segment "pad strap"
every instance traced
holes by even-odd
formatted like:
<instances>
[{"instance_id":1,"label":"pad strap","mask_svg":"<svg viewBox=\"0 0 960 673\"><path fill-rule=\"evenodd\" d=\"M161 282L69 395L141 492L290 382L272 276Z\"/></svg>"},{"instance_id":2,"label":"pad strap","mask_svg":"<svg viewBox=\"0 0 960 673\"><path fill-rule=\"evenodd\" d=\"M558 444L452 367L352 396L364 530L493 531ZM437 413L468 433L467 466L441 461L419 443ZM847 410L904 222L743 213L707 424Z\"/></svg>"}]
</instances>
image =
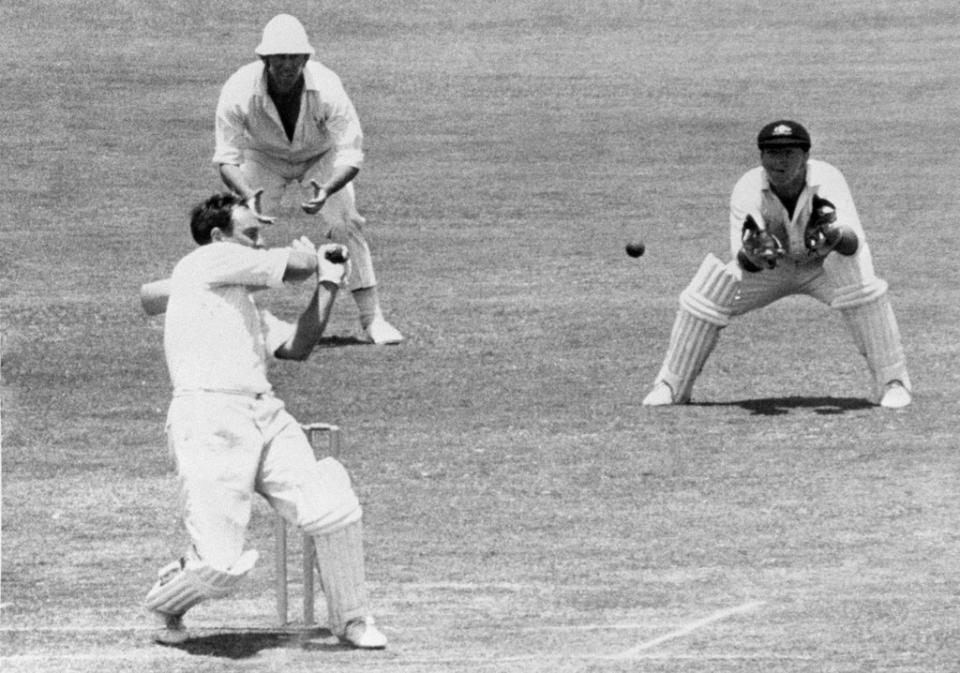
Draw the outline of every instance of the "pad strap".
<instances>
[{"instance_id":1,"label":"pad strap","mask_svg":"<svg viewBox=\"0 0 960 673\"><path fill-rule=\"evenodd\" d=\"M681 294L679 299L681 307L694 317L720 327L725 327L729 322L731 314L731 306L739 288L739 278L728 269L728 265L724 264L714 255L708 254L689 285Z\"/></svg>"},{"instance_id":2,"label":"pad strap","mask_svg":"<svg viewBox=\"0 0 960 673\"><path fill-rule=\"evenodd\" d=\"M877 301L884 297L888 289L887 282L877 277L873 277L864 283L860 283L840 288L835 294L830 304L834 309L851 309Z\"/></svg>"}]
</instances>

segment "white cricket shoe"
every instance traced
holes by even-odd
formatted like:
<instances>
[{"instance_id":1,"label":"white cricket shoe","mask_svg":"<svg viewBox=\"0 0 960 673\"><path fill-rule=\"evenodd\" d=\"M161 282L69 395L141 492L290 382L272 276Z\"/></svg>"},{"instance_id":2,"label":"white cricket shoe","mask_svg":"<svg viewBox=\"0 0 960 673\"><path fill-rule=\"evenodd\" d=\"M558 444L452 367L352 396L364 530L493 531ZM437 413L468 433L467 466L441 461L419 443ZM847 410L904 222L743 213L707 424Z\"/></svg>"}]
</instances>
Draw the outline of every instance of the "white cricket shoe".
<instances>
[{"instance_id":1,"label":"white cricket shoe","mask_svg":"<svg viewBox=\"0 0 960 673\"><path fill-rule=\"evenodd\" d=\"M365 329L366 333L370 341L377 345L391 345L400 343L404 338L402 334L382 317L376 317Z\"/></svg>"},{"instance_id":2,"label":"white cricket shoe","mask_svg":"<svg viewBox=\"0 0 960 673\"><path fill-rule=\"evenodd\" d=\"M893 381L888 384L880 402L880 407L895 409L903 408L909 405L912 401L912 397L910 393L900 381Z\"/></svg>"},{"instance_id":3,"label":"white cricket shoe","mask_svg":"<svg viewBox=\"0 0 960 673\"><path fill-rule=\"evenodd\" d=\"M358 618L350 621L346 626L344 634L339 638L357 649L384 649L387 644L387 638L375 625L373 617L367 616L368 617Z\"/></svg>"},{"instance_id":4,"label":"white cricket shoe","mask_svg":"<svg viewBox=\"0 0 960 673\"><path fill-rule=\"evenodd\" d=\"M159 622L159 628L154 635L154 641L161 644L170 645L175 645L183 643L189 639L189 635L183 623L183 615L172 615L154 611L152 613Z\"/></svg>"},{"instance_id":5,"label":"white cricket shoe","mask_svg":"<svg viewBox=\"0 0 960 673\"><path fill-rule=\"evenodd\" d=\"M672 388L664 381L658 381L650 392L644 399L642 403L643 406L663 406L675 404Z\"/></svg>"}]
</instances>

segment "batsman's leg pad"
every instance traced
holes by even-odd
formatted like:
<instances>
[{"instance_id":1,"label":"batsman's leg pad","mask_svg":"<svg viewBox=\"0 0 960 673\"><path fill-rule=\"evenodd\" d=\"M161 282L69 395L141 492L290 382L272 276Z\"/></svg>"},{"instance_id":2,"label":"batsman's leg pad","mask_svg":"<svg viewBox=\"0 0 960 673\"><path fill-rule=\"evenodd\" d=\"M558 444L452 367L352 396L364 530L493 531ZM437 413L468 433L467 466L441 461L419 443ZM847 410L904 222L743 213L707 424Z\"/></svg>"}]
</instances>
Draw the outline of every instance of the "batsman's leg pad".
<instances>
[{"instance_id":1,"label":"batsman's leg pad","mask_svg":"<svg viewBox=\"0 0 960 673\"><path fill-rule=\"evenodd\" d=\"M848 288L838 294L832 305L840 311L851 333L857 348L865 358L873 379L875 396L878 400L889 382L899 380L909 391L911 387L898 324L886 292L887 287L885 282L875 279L875 281L856 288Z\"/></svg>"},{"instance_id":2,"label":"batsman's leg pad","mask_svg":"<svg viewBox=\"0 0 960 673\"><path fill-rule=\"evenodd\" d=\"M302 531L308 535L315 536L326 535L360 521L362 517L362 508L352 486L349 475L343 465L334 457L328 457L316 462L315 480L303 492L303 497L310 500L298 504L298 515Z\"/></svg>"},{"instance_id":3,"label":"batsman's leg pad","mask_svg":"<svg viewBox=\"0 0 960 673\"><path fill-rule=\"evenodd\" d=\"M328 625L331 631L338 636L343 634L347 623L353 619L367 616L369 612L368 598L366 589L362 523L358 521L330 534L313 536L314 540L319 577L328 608Z\"/></svg>"},{"instance_id":4,"label":"batsman's leg pad","mask_svg":"<svg viewBox=\"0 0 960 673\"><path fill-rule=\"evenodd\" d=\"M721 330L729 324L732 305L739 287L739 275L710 253L701 265L690 284L680 295L679 307L671 334L670 344L656 381L664 381L672 388L675 403L689 400L694 382L716 344Z\"/></svg>"},{"instance_id":5,"label":"batsman's leg pad","mask_svg":"<svg viewBox=\"0 0 960 673\"><path fill-rule=\"evenodd\" d=\"M181 615L189 609L205 599L225 597L233 588L254 566L258 558L258 552L249 549L226 571L218 570L201 561L189 558L182 558L166 566L159 571L159 580L149 592L145 600L146 607L157 612L168 615Z\"/></svg>"}]
</instances>

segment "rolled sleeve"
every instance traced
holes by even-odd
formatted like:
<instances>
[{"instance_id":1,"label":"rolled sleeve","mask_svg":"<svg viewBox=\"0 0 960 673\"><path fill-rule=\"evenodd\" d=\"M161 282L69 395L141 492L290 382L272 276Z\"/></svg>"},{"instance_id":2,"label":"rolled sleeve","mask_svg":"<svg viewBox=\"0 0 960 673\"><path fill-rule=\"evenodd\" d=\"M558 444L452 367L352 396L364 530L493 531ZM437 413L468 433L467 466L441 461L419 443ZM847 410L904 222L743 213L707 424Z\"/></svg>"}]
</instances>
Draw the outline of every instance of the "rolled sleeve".
<instances>
[{"instance_id":1,"label":"rolled sleeve","mask_svg":"<svg viewBox=\"0 0 960 673\"><path fill-rule=\"evenodd\" d=\"M230 164L239 165L243 162L246 145L243 116L235 104L221 96L221 100L217 107L215 121L215 150L212 161L216 164Z\"/></svg>"}]
</instances>

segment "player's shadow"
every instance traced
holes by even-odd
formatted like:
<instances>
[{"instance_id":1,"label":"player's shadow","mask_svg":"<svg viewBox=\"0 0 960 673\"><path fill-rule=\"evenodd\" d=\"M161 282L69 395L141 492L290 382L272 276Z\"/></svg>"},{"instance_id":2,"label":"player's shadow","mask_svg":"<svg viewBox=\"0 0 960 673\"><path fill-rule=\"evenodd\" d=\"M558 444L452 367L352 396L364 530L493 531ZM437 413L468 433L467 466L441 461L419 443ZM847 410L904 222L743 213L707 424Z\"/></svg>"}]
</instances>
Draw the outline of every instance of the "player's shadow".
<instances>
[{"instance_id":1,"label":"player's shadow","mask_svg":"<svg viewBox=\"0 0 960 673\"><path fill-rule=\"evenodd\" d=\"M370 345L370 342L354 336L346 335L326 335L319 338L317 348L331 348L351 346Z\"/></svg>"},{"instance_id":2,"label":"player's shadow","mask_svg":"<svg viewBox=\"0 0 960 673\"><path fill-rule=\"evenodd\" d=\"M798 409L808 409L819 415L838 415L849 412L873 408L875 404L864 398L808 397L798 396L789 397L751 399L715 404L726 406L738 406L756 415L773 416L784 415Z\"/></svg>"},{"instance_id":3,"label":"player's shadow","mask_svg":"<svg viewBox=\"0 0 960 673\"><path fill-rule=\"evenodd\" d=\"M249 631L239 630L195 636L181 643L164 645L181 650L192 655L214 657L235 660L242 660L254 657L266 650L288 648L315 651L337 651L350 649L350 646L342 643L326 629L313 629L305 631L289 631L279 630L273 631L253 630Z\"/></svg>"}]
</instances>

